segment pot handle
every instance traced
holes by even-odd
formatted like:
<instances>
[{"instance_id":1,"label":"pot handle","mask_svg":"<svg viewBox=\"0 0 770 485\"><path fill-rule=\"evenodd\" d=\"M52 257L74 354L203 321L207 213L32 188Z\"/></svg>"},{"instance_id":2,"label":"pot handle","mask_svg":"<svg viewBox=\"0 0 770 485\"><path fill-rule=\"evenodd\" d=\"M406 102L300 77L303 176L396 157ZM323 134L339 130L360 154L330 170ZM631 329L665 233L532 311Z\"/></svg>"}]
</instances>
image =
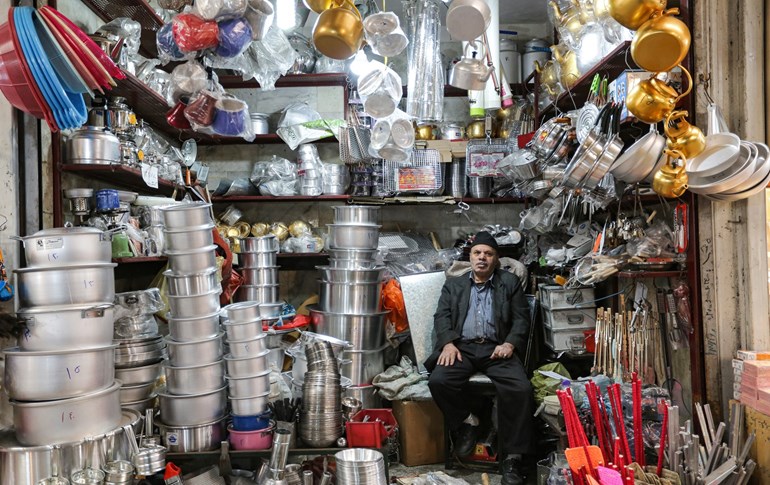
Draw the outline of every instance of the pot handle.
<instances>
[{"instance_id":1,"label":"pot handle","mask_svg":"<svg viewBox=\"0 0 770 485\"><path fill-rule=\"evenodd\" d=\"M687 83L688 87L682 94L675 98L676 104L682 98L690 93L692 89L693 81L691 75L687 69L679 63L678 67L680 67L682 71L685 75L687 79Z\"/></svg>"},{"instance_id":2,"label":"pot handle","mask_svg":"<svg viewBox=\"0 0 770 485\"><path fill-rule=\"evenodd\" d=\"M343 0L337 7L337 8L348 7L355 14L356 14L360 21L363 21L363 19L360 12L355 5L355 3L351 0Z\"/></svg>"},{"instance_id":3,"label":"pot handle","mask_svg":"<svg viewBox=\"0 0 770 485\"><path fill-rule=\"evenodd\" d=\"M682 166L686 166L687 160L685 156L681 151L674 149L665 149L664 152L669 159L666 163L671 162L671 165L675 167L677 166L675 162L677 159L681 160Z\"/></svg>"},{"instance_id":4,"label":"pot handle","mask_svg":"<svg viewBox=\"0 0 770 485\"><path fill-rule=\"evenodd\" d=\"M687 116L689 115L688 111L684 110L674 110L667 115L664 121L664 132L668 138L674 138L679 135L676 133L672 134L671 131L672 131L670 126L672 121L686 121Z\"/></svg>"}]
</instances>

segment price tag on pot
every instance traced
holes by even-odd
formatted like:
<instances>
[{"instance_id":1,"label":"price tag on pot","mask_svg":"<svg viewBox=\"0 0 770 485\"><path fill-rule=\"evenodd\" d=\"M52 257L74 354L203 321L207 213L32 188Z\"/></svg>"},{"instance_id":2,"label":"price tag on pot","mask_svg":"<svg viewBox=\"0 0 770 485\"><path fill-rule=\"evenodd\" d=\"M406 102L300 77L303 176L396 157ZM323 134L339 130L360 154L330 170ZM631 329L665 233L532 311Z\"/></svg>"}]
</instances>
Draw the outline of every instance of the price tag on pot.
<instances>
[{"instance_id":1,"label":"price tag on pot","mask_svg":"<svg viewBox=\"0 0 770 485\"><path fill-rule=\"evenodd\" d=\"M142 177L144 181L149 187L158 189L158 167L142 163L141 166Z\"/></svg>"}]
</instances>

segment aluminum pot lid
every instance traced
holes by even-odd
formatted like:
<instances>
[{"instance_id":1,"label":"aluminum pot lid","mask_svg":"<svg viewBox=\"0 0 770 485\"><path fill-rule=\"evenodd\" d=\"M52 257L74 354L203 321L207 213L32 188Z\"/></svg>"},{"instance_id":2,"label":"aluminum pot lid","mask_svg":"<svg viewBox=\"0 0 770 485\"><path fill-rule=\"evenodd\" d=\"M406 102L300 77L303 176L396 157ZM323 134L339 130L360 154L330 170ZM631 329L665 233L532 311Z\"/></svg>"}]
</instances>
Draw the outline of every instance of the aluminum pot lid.
<instances>
[{"instance_id":1,"label":"aluminum pot lid","mask_svg":"<svg viewBox=\"0 0 770 485\"><path fill-rule=\"evenodd\" d=\"M86 227L62 227L45 229L37 232L30 236L23 237L22 239L44 237L63 236L77 234L102 234L105 232L93 227Z\"/></svg>"}]
</instances>

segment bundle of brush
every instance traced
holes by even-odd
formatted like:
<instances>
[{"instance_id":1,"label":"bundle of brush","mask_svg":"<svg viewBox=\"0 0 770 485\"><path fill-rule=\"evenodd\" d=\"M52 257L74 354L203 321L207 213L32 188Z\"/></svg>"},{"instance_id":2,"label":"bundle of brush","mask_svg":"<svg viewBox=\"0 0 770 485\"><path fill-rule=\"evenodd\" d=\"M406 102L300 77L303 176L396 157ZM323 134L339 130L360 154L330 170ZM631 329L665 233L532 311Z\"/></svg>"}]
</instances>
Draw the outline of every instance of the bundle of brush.
<instances>
[{"instance_id":1,"label":"bundle of brush","mask_svg":"<svg viewBox=\"0 0 770 485\"><path fill-rule=\"evenodd\" d=\"M21 337L27 329L26 321L15 314L7 313L0 310L0 338L6 339L17 338Z\"/></svg>"}]
</instances>

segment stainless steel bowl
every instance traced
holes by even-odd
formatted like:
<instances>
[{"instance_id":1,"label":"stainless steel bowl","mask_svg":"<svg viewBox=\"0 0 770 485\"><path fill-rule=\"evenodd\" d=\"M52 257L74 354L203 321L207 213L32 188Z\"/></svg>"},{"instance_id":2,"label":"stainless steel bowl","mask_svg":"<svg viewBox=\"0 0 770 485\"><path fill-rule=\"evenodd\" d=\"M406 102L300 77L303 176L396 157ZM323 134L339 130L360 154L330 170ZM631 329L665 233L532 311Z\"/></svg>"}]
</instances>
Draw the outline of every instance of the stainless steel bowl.
<instances>
[{"instance_id":1,"label":"stainless steel bowl","mask_svg":"<svg viewBox=\"0 0 770 485\"><path fill-rule=\"evenodd\" d=\"M211 246L203 247L198 249L185 251L165 251L168 258L170 271L174 274L179 275L185 275L206 273L217 268L216 261L216 244Z\"/></svg>"},{"instance_id":2,"label":"stainless steel bowl","mask_svg":"<svg viewBox=\"0 0 770 485\"><path fill-rule=\"evenodd\" d=\"M232 323L252 322L259 319L259 304L255 302L247 302L232 303L222 308L220 313L225 321Z\"/></svg>"},{"instance_id":3,"label":"stainless steel bowl","mask_svg":"<svg viewBox=\"0 0 770 485\"><path fill-rule=\"evenodd\" d=\"M186 296L204 294L217 290L221 291L221 285L218 280L217 269L213 268L203 272L191 274L176 274L171 270L167 270L163 272L168 288L168 294L175 296Z\"/></svg>"},{"instance_id":4,"label":"stainless steel bowl","mask_svg":"<svg viewBox=\"0 0 770 485\"><path fill-rule=\"evenodd\" d=\"M190 227L197 227L205 225L213 224L211 212L211 203L194 202L192 203L182 203L165 206L161 208L164 224L167 230L184 229Z\"/></svg>"},{"instance_id":5,"label":"stainless steel bowl","mask_svg":"<svg viewBox=\"0 0 770 485\"><path fill-rule=\"evenodd\" d=\"M189 227L182 229L165 229L163 233L164 235L164 247L169 251L182 251L193 250L209 246L214 244L213 234L214 224L208 224L196 227Z\"/></svg>"},{"instance_id":6,"label":"stainless steel bowl","mask_svg":"<svg viewBox=\"0 0 770 485\"><path fill-rule=\"evenodd\" d=\"M385 370L384 359L384 352L386 345L380 348L373 350L349 350L344 352L343 357L344 360L340 368L341 375L350 379L353 386L367 385L372 383L373 378Z\"/></svg>"},{"instance_id":7,"label":"stainless steel bowl","mask_svg":"<svg viewBox=\"0 0 770 485\"><path fill-rule=\"evenodd\" d=\"M335 313L366 314L376 313L380 311L381 303L381 291L382 285L378 283L357 284L341 283L331 283L323 280L319 280L320 289L319 302L319 307L324 311Z\"/></svg>"},{"instance_id":8,"label":"stainless steel bowl","mask_svg":"<svg viewBox=\"0 0 770 485\"><path fill-rule=\"evenodd\" d=\"M92 393L84 394L74 398L51 401L29 402L11 401L14 411L14 424L18 441L24 445L33 446L47 444L59 444L82 440L84 436L98 436L116 428L121 421L122 416L119 395L120 381L115 381L110 387Z\"/></svg>"},{"instance_id":9,"label":"stainless steel bowl","mask_svg":"<svg viewBox=\"0 0 770 485\"><path fill-rule=\"evenodd\" d=\"M381 348L385 343L385 318L388 312L381 312L370 314L356 314L334 313L322 311L312 305L309 309L312 323L312 327L315 332L349 342L352 350L371 350Z\"/></svg>"},{"instance_id":10,"label":"stainless steel bowl","mask_svg":"<svg viewBox=\"0 0 770 485\"><path fill-rule=\"evenodd\" d=\"M232 323L227 323L223 325L227 336L228 342L235 341L253 340L262 334L262 319L257 319L250 322Z\"/></svg>"},{"instance_id":11,"label":"stainless steel bowl","mask_svg":"<svg viewBox=\"0 0 770 485\"><path fill-rule=\"evenodd\" d=\"M216 337L209 339L194 341L182 342L178 342L166 337L165 341L168 347L169 361L172 366L181 367L206 364L216 362L221 360L223 355L222 331Z\"/></svg>"},{"instance_id":12,"label":"stainless steel bowl","mask_svg":"<svg viewBox=\"0 0 770 485\"><path fill-rule=\"evenodd\" d=\"M362 249L375 250L378 246L379 230L381 226L377 225L352 225L326 224L329 230L327 247L333 249Z\"/></svg>"},{"instance_id":13,"label":"stainless steel bowl","mask_svg":"<svg viewBox=\"0 0 770 485\"><path fill-rule=\"evenodd\" d=\"M244 284L249 285L272 285L279 284L278 275L278 266L274 266L272 267L250 268L242 268L241 273L244 280Z\"/></svg>"},{"instance_id":14,"label":"stainless steel bowl","mask_svg":"<svg viewBox=\"0 0 770 485\"><path fill-rule=\"evenodd\" d=\"M26 321L26 328L18 341L19 348L24 351L37 351L103 347L112 343L114 315L114 305L110 304L100 305L82 305L51 307L22 308L17 311L17 315Z\"/></svg>"},{"instance_id":15,"label":"stainless steel bowl","mask_svg":"<svg viewBox=\"0 0 770 485\"><path fill-rule=\"evenodd\" d=\"M270 370L266 370L258 374L244 377L227 376L227 380L230 398L238 398L259 395L270 392Z\"/></svg>"},{"instance_id":16,"label":"stainless steel bowl","mask_svg":"<svg viewBox=\"0 0 770 485\"><path fill-rule=\"evenodd\" d=\"M112 240L111 235L96 228L88 227L62 227L42 230L30 236L19 238L24 246L26 260L29 267L46 267L57 266L105 264L111 262L112 254Z\"/></svg>"},{"instance_id":17,"label":"stainless steel bowl","mask_svg":"<svg viewBox=\"0 0 770 485\"><path fill-rule=\"evenodd\" d=\"M376 267L369 269L338 268L327 266L316 266L320 273L321 279L332 283L349 283L353 284L360 283L377 283L382 281L387 268L383 266Z\"/></svg>"},{"instance_id":18,"label":"stainless steel bowl","mask_svg":"<svg viewBox=\"0 0 770 485\"><path fill-rule=\"evenodd\" d=\"M127 386L126 385L122 385L119 392L121 403L139 401L147 399L153 396L155 388L155 382Z\"/></svg>"},{"instance_id":19,"label":"stainless steel bowl","mask_svg":"<svg viewBox=\"0 0 770 485\"><path fill-rule=\"evenodd\" d=\"M268 236L256 237L240 238L240 253L259 253L270 252L277 253L279 250L279 241L277 237L273 235L266 235Z\"/></svg>"},{"instance_id":20,"label":"stainless steel bowl","mask_svg":"<svg viewBox=\"0 0 770 485\"><path fill-rule=\"evenodd\" d=\"M240 398L230 397L230 401L232 414L240 416L250 416L259 415L267 411L268 407L269 393L265 392L264 394Z\"/></svg>"},{"instance_id":21,"label":"stainless steel bowl","mask_svg":"<svg viewBox=\"0 0 770 485\"><path fill-rule=\"evenodd\" d=\"M380 222L380 206L349 205L344 206L333 206L334 218L334 224L363 225L378 225Z\"/></svg>"},{"instance_id":22,"label":"stainless steel bowl","mask_svg":"<svg viewBox=\"0 0 770 485\"><path fill-rule=\"evenodd\" d=\"M163 392L159 393L160 411L163 422L170 426L183 426L200 425L217 421L225 416L227 404L227 386L225 385L219 389L210 392L182 396L169 394Z\"/></svg>"},{"instance_id":23,"label":"stainless steel bowl","mask_svg":"<svg viewBox=\"0 0 770 485\"><path fill-rule=\"evenodd\" d=\"M275 284L276 285L242 285L236 291L235 300L243 302L248 301L260 303L270 303L278 301L278 296L279 285Z\"/></svg>"},{"instance_id":24,"label":"stainless steel bowl","mask_svg":"<svg viewBox=\"0 0 770 485\"><path fill-rule=\"evenodd\" d=\"M119 369L115 369L115 378L121 381L124 386L130 386L142 384L153 383L157 380L161 373L161 362L138 367Z\"/></svg>"},{"instance_id":25,"label":"stainless steel bowl","mask_svg":"<svg viewBox=\"0 0 770 485\"><path fill-rule=\"evenodd\" d=\"M178 319L187 318L192 318L203 315L208 315L216 313L220 310L220 305L219 300L220 291L217 289L204 294L185 296L177 296L167 295L170 313L173 317Z\"/></svg>"},{"instance_id":26,"label":"stainless steel bowl","mask_svg":"<svg viewBox=\"0 0 770 485\"><path fill-rule=\"evenodd\" d=\"M222 418L212 422L190 426L176 426L168 425L160 421L155 421L160 430L161 438L163 445L167 447L169 453L185 453L210 451L219 449L221 443L226 437L225 430L226 418Z\"/></svg>"},{"instance_id":27,"label":"stainless steel bowl","mask_svg":"<svg viewBox=\"0 0 770 485\"><path fill-rule=\"evenodd\" d=\"M216 337L220 332L220 322L219 313L212 313L212 314L189 318L180 318L168 317L168 324L169 334L173 340L180 342L184 342L206 340Z\"/></svg>"},{"instance_id":28,"label":"stainless steel bowl","mask_svg":"<svg viewBox=\"0 0 770 485\"><path fill-rule=\"evenodd\" d=\"M264 351L245 357L236 357L231 354L226 354L224 357L228 376L233 377L243 377L256 375L270 369L269 350Z\"/></svg>"},{"instance_id":29,"label":"stainless steel bowl","mask_svg":"<svg viewBox=\"0 0 770 485\"><path fill-rule=\"evenodd\" d=\"M228 345L232 356L238 358L253 356L267 350L266 334L261 334L254 338L245 340L228 340Z\"/></svg>"},{"instance_id":30,"label":"stainless steel bowl","mask_svg":"<svg viewBox=\"0 0 770 485\"><path fill-rule=\"evenodd\" d=\"M166 378L166 384L168 392L175 395L191 395L203 393L218 389L225 385L225 363L223 359L215 362L206 364L180 367L164 364L164 370Z\"/></svg>"},{"instance_id":31,"label":"stainless steel bowl","mask_svg":"<svg viewBox=\"0 0 770 485\"><path fill-rule=\"evenodd\" d=\"M277 252L257 252L255 253L240 253L238 256L238 261L242 268L250 268L273 267L277 265Z\"/></svg>"},{"instance_id":32,"label":"stainless steel bowl","mask_svg":"<svg viewBox=\"0 0 770 485\"><path fill-rule=\"evenodd\" d=\"M382 399L377 392L377 387L370 385L366 385L362 386L353 386L349 387L343 391L345 396L354 398L360 401L363 409L377 409L382 407Z\"/></svg>"},{"instance_id":33,"label":"stainless steel bowl","mask_svg":"<svg viewBox=\"0 0 770 485\"><path fill-rule=\"evenodd\" d=\"M110 387L114 381L114 351L116 344L99 348L50 351L21 351L18 347L3 350L5 361L5 372L4 385L10 398L19 401L42 401L61 400L96 392Z\"/></svg>"},{"instance_id":34,"label":"stainless steel bowl","mask_svg":"<svg viewBox=\"0 0 770 485\"><path fill-rule=\"evenodd\" d=\"M24 308L57 306L62 305L89 305L112 304L115 294L114 268L118 265L113 263L87 265L75 265L58 267L38 268L22 268L14 270L17 281L19 307Z\"/></svg>"}]
</instances>

